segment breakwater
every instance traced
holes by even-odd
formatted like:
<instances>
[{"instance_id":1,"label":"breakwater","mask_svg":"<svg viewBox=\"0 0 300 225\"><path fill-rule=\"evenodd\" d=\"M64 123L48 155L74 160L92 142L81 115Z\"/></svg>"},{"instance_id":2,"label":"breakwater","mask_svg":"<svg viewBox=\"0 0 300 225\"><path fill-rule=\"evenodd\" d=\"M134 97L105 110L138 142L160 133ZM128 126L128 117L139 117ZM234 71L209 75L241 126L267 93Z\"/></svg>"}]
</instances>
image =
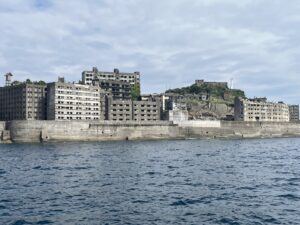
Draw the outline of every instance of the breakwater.
<instances>
[{"instance_id":1,"label":"breakwater","mask_svg":"<svg viewBox=\"0 0 300 225\"><path fill-rule=\"evenodd\" d=\"M261 138L284 137L300 137L300 123L287 123L265 122L246 122L212 121L188 121L184 123L174 124L170 122L161 121L155 122L142 122L144 123L130 121L126 122L102 121L93 122L71 121L12 121L8 122L0 122L1 143L13 142L17 143L32 142L46 142L69 141L103 141L126 140L145 140L168 139L203 138Z\"/></svg>"}]
</instances>

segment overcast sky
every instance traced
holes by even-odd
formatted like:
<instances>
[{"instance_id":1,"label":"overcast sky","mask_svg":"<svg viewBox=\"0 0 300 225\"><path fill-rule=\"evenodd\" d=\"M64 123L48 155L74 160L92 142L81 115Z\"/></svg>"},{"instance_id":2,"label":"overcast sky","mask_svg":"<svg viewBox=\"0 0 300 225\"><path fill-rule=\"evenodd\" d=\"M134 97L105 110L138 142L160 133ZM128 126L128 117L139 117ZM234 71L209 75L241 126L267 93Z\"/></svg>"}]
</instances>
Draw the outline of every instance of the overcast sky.
<instances>
[{"instance_id":1,"label":"overcast sky","mask_svg":"<svg viewBox=\"0 0 300 225\"><path fill-rule=\"evenodd\" d=\"M142 93L161 92L168 88L182 87L193 83L195 79L203 79L211 81L227 81L234 78L234 87L245 90L248 97L259 96L266 96L273 101L282 100L291 104L300 104L300 0L128 0L0 0L0 73L12 72L16 81L26 79L51 81L56 80L58 75L63 75L69 81L78 81L81 77L81 72L97 66L99 70L112 71L115 67L125 72L141 71L142 77ZM1 77L0 85L4 84L4 77Z\"/></svg>"}]
</instances>

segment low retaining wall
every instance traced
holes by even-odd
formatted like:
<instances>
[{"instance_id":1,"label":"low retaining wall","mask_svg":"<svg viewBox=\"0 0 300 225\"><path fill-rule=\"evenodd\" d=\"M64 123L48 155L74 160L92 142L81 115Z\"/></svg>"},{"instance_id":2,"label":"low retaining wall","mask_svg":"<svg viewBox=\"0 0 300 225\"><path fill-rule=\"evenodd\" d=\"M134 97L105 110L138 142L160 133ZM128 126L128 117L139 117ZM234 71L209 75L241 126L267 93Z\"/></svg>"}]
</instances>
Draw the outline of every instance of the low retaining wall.
<instances>
[{"instance_id":1,"label":"low retaining wall","mask_svg":"<svg viewBox=\"0 0 300 225\"><path fill-rule=\"evenodd\" d=\"M255 138L290 137L300 137L300 123L275 123L245 122L211 121L190 121L184 124L175 125L169 122L160 121L156 122L146 122L140 123L131 121L127 122L102 121L94 122L69 121L12 121L6 124L0 122L0 129L2 136L1 140L5 137L5 142L12 141L17 143L30 142L84 141L98 141L121 140L134 140L173 139L196 138Z\"/></svg>"},{"instance_id":2,"label":"low retaining wall","mask_svg":"<svg viewBox=\"0 0 300 225\"><path fill-rule=\"evenodd\" d=\"M178 129L174 129L174 126L167 122L143 123L132 122L132 121L123 123L110 121L94 122L68 121L12 121L9 126L12 141L20 143L25 142L38 142L42 141L46 142L51 141L97 141L120 140L154 139L167 139L176 138L180 136Z\"/></svg>"},{"instance_id":3,"label":"low retaining wall","mask_svg":"<svg viewBox=\"0 0 300 225\"><path fill-rule=\"evenodd\" d=\"M181 132L184 136L192 138L197 138L201 137L210 138L261 138L284 137L300 137L300 123L288 123L266 122L241 122L221 121L219 128L207 125L206 127L202 126L203 127L197 126L181 127Z\"/></svg>"},{"instance_id":4,"label":"low retaining wall","mask_svg":"<svg viewBox=\"0 0 300 225\"><path fill-rule=\"evenodd\" d=\"M175 122L173 123L178 124L179 127L195 127L208 128L206 127L215 128L221 128L221 121L212 121L196 120L190 120L186 121L181 121Z\"/></svg>"},{"instance_id":5,"label":"low retaining wall","mask_svg":"<svg viewBox=\"0 0 300 225\"><path fill-rule=\"evenodd\" d=\"M231 122L223 121L221 126L224 128L233 130L235 135L245 137L243 138L252 137L264 137L262 138L269 137L282 137L295 136L299 137L300 135L300 123L296 123L276 122Z\"/></svg>"}]
</instances>

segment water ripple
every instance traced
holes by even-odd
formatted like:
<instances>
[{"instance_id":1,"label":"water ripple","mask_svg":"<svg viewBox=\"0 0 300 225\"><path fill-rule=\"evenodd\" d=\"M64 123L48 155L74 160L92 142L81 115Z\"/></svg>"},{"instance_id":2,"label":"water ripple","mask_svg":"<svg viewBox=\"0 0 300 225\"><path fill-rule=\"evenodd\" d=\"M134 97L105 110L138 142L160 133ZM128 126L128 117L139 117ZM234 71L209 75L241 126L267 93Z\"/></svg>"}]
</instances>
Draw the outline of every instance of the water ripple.
<instances>
[{"instance_id":1,"label":"water ripple","mask_svg":"<svg viewBox=\"0 0 300 225\"><path fill-rule=\"evenodd\" d=\"M300 139L267 139L265 140L236 140L232 141L218 140L155 141L87 143L70 143L48 144L1 145L0 172L0 224L20 225L33 224L195 224L235 224L300 224L300 162Z\"/></svg>"}]
</instances>

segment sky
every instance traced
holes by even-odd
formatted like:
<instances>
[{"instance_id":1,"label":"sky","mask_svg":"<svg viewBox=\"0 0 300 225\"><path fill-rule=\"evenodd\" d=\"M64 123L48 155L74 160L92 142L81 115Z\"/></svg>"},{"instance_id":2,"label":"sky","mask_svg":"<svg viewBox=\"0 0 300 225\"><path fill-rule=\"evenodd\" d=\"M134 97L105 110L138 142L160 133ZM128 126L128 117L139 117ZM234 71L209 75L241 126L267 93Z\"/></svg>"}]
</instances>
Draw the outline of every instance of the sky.
<instances>
[{"instance_id":1,"label":"sky","mask_svg":"<svg viewBox=\"0 0 300 225\"><path fill-rule=\"evenodd\" d=\"M272 101L283 101L290 104L300 104L300 0L225 0L0 0L0 73L12 72L15 80L23 81L27 78L34 80L56 81L58 76L63 76L69 81L78 81L81 77L81 72L95 66L102 71L112 71L116 67L122 72L140 71L142 75L142 93L159 93L171 88L188 86L198 79L204 79L208 81L229 81L233 78L233 87L244 90L248 97L267 97ZM0 80L0 85L4 85L4 76Z\"/></svg>"}]
</instances>

